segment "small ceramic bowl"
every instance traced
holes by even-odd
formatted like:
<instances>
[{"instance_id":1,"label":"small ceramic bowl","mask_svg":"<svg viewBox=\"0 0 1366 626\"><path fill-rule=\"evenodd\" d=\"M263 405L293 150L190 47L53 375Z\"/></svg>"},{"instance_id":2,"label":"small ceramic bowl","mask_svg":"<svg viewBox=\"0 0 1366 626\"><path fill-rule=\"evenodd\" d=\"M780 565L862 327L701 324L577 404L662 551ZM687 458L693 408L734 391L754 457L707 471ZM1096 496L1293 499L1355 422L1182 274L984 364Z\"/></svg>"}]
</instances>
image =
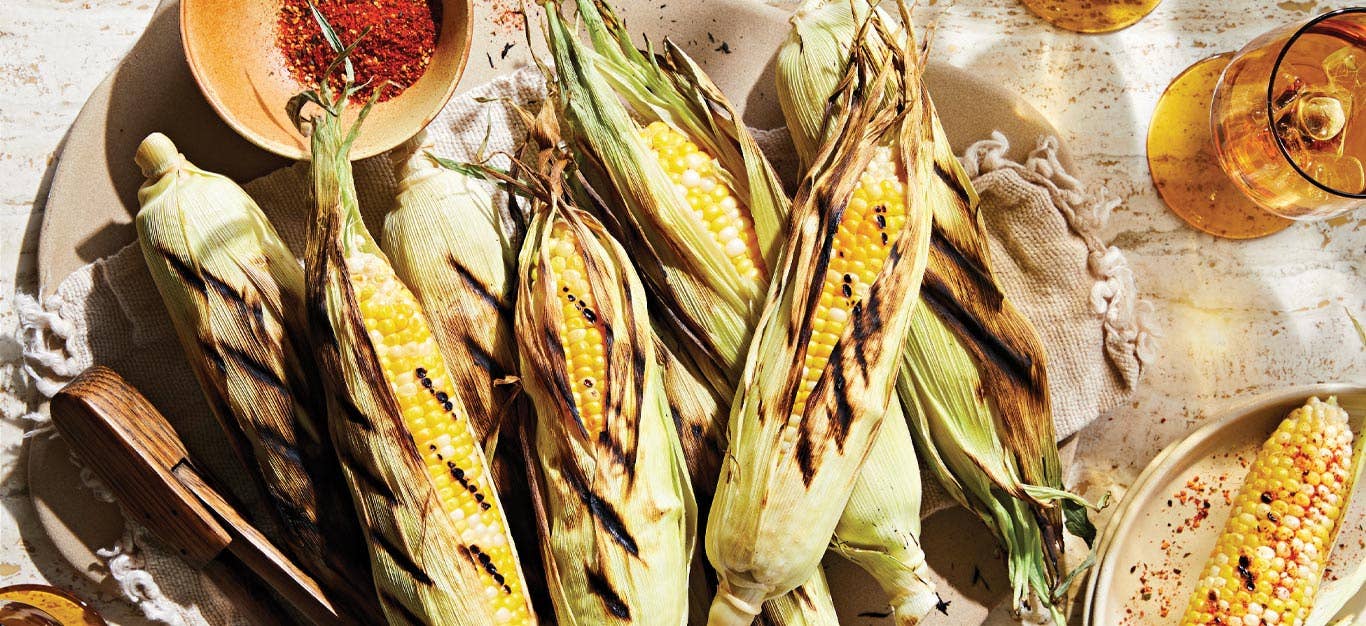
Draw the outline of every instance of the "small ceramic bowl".
<instances>
[{"instance_id":1,"label":"small ceramic bowl","mask_svg":"<svg viewBox=\"0 0 1366 626\"><path fill-rule=\"evenodd\" d=\"M288 71L284 54L275 43L280 0L263 0L224 2L217 0L181 0L180 23L185 53L194 77L207 100L227 124L252 143L268 151L289 158L302 159L308 151L308 142L294 127L284 109L288 99L305 89ZM352 151L352 159L366 158L393 148L423 129L449 100L463 72L469 54L473 24L472 0L443 0L441 4L441 22L435 52L425 74L402 93L374 107ZM353 120L360 106L349 107L347 117Z\"/></svg>"}]
</instances>

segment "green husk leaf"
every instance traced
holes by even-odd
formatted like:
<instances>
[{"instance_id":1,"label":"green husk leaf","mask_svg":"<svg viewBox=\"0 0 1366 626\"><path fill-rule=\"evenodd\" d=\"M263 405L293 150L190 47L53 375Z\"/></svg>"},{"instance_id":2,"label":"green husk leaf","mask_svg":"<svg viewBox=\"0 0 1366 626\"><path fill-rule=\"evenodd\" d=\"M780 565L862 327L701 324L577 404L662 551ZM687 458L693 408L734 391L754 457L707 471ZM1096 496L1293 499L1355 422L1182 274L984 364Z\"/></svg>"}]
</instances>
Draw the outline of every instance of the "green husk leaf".
<instances>
[{"instance_id":1,"label":"green husk leaf","mask_svg":"<svg viewBox=\"0 0 1366 626\"><path fill-rule=\"evenodd\" d=\"M682 133L713 157L753 223L766 268L774 267L790 207L775 174L728 101L693 60L667 40L662 57L634 47L625 28L603 2L578 2L580 17L594 45L590 50L577 45L550 5L551 47L560 60L558 78L568 101L564 105L573 130L570 141L594 187L613 192L603 203L607 221L636 258L656 304L653 310L662 335L671 336L719 396L730 398L742 373L745 354L768 280L739 277L730 263L710 265L704 253L718 246L709 233L688 231L695 226L651 154L631 146L640 125L660 120ZM882 429L868 463L874 469L863 473L837 530L836 550L873 572L894 600L903 623L937 603L918 542L920 490L912 440L904 427ZM798 591L814 601L770 603L768 619L781 623L828 623L819 584ZM700 501L705 501L717 474L693 477ZM721 297L736 280L747 283L741 300ZM641 172L657 172L664 186L640 185ZM805 617L773 613L810 606L815 608ZM702 432L720 432L724 414ZM724 437L712 445L724 446Z\"/></svg>"},{"instance_id":2,"label":"green husk leaf","mask_svg":"<svg viewBox=\"0 0 1366 626\"><path fill-rule=\"evenodd\" d=\"M1082 539L1086 544L1088 548L1093 548L1094 541L1098 530L1091 521L1086 507L1069 500L1062 503L1066 529L1073 535Z\"/></svg>"},{"instance_id":3,"label":"green husk leaf","mask_svg":"<svg viewBox=\"0 0 1366 626\"><path fill-rule=\"evenodd\" d=\"M336 602L358 615L377 616L366 562L350 500L338 496L337 468L325 420L325 405L305 333L303 276L296 260L251 197L228 178L202 170L187 162L167 136L155 132L143 141L135 158L148 179L138 192L141 207L135 221L144 257L195 375L231 447L263 492L272 515L284 532L285 546ZM339 534L325 539L320 528L335 528Z\"/></svg>"},{"instance_id":4,"label":"green husk leaf","mask_svg":"<svg viewBox=\"0 0 1366 626\"><path fill-rule=\"evenodd\" d=\"M563 624L603 624L626 620L645 620L665 624L685 624L688 599L677 591L686 587L695 546L696 513L684 455L664 390L642 285L626 252L594 217L576 207L565 190L568 164L558 145L558 122L554 109L547 105L535 119L525 159L517 171L522 190L531 198L531 223L520 254L515 323L523 384L536 406L533 472L551 589L558 619ZM591 433L571 395L565 341L560 337L564 312L550 257L557 243L552 236L556 225L563 225L583 251L595 325L610 330L611 341L606 342L606 376L593 385L603 395L604 429Z\"/></svg>"},{"instance_id":5,"label":"green husk leaf","mask_svg":"<svg viewBox=\"0 0 1366 626\"><path fill-rule=\"evenodd\" d=\"M757 602L794 587L817 566L828 536L835 531L841 511L820 503L847 498L892 400L900 350L910 326L910 311L899 303L915 296L929 251L930 209L912 193L917 181L933 175L913 135L926 101L910 88L918 82L918 66L907 52L908 41L873 23L877 38L857 48L832 128L839 132L824 144L816 165L805 178L794 201L787 242L751 347L729 425L731 446L711 515L706 549L722 580L711 614L714 623L742 623ZM907 221L892 244L893 250L863 302L868 308L854 317L835 345L833 354L801 415L790 416L805 354L805 340L839 220L876 148L888 145L910 182L906 187ZM877 320L876 327L863 327L864 320Z\"/></svg>"},{"instance_id":6,"label":"green husk leaf","mask_svg":"<svg viewBox=\"0 0 1366 626\"><path fill-rule=\"evenodd\" d=\"M340 92L334 94L325 75L307 100L321 103L321 112L306 116L307 107L290 108L295 126L310 128L315 219L309 231L305 267L308 312L312 339L329 392L329 423L339 459L366 536L378 598L390 623L492 624L494 620L481 594L469 592L482 587L474 561L453 556L465 549L431 482L419 478L429 474L405 425L394 394L385 381L375 348L360 315L352 279L353 263L364 257L387 267L387 260L362 223L348 152L375 101L374 97L362 108L354 125L345 129L341 121L352 86L349 74Z\"/></svg>"}]
</instances>

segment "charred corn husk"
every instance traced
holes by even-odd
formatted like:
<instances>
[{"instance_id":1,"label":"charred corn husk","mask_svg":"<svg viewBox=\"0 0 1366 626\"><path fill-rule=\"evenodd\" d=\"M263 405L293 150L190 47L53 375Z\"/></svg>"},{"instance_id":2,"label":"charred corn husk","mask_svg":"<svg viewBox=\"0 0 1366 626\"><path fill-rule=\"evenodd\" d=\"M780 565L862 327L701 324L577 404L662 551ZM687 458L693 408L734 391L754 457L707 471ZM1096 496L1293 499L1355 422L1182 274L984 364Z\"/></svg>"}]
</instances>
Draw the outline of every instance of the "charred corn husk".
<instances>
[{"instance_id":1,"label":"charred corn husk","mask_svg":"<svg viewBox=\"0 0 1366 626\"><path fill-rule=\"evenodd\" d=\"M1232 512L1193 593L1181 624L1188 626L1248 626L1269 625L1302 626L1308 619L1359 471L1360 446L1355 446L1347 414L1331 396L1326 402L1313 398L1289 414L1260 449L1233 503Z\"/></svg>"},{"instance_id":2,"label":"charred corn husk","mask_svg":"<svg viewBox=\"0 0 1366 626\"><path fill-rule=\"evenodd\" d=\"M683 454L663 389L642 286L626 253L598 222L567 199L564 175L568 157L558 147L558 123L554 109L546 105L536 119L520 179L531 200L531 223L520 256L515 325L523 383L536 407L535 453L539 462L537 478L552 595L560 623L591 625L636 623L678 625L687 623L687 587L696 527L696 515Z\"/></svg>"},{"instance_id":3,"label":"charred corn husk","mask_svg":"<svg viewBox=\"0 0 1366 626\"><path fill-rule=\"evenodd\" d=\"M903 304L917 295L929 250L930 212L917 191L934 173L913 132L928 102L915 90L919 69L905 44L879 28L872 43L859 42L832 127L835 131L799 187L790 218L790 233L750 349L728 428L731 443L711 513L706 552L722 578L710 616L713 624L748 623L761 601L794 587L818 565L826 537L835 530L840 511L828 504L846 501L894 395L894 382L912 311Z\"/></svg>"},{"instance_id":4,"label":"charred corn husk","mask_svg":"<svg viewBox=\"0 0 1366 626\"><path fill-rule=\"evenodd\" d=\"M571 142L600 188L615 190L614 220L626 231L622 236L635 253L669 332L692 350L716 393L731 397L742 374L746 352L776 260L790 206L777 178L727 100L692 60L667 41L665 55L657 58L639 51L609 9L601 3L579 2L579 15L594 45L591 49L577 44L551 8L551 49L556 53L567 116L575 126ZM897 405L889 408L898 418L881 432L835 535L834 547L872 572L886 591L900 622L912 624L937 604L918 542L920 490L913 444ZM808 598L820 598L822 584L803 591ZM784 602L785 607L801 607L808 603ZM824 619L820 610L809 621Z\"/></svg>"},{"instance_id":5,"label":"charred corn husk","mask_svg":"<svg viewBox=\"0 0 1366 626\"><path fill-rule=\"evenodd\" d=\"M911 412L911 425L926 462L953 497L981 517L1005 549L1016 607L1032 593L1061 621L1063 608L1054 605L1068 574L1062 561L1063 509L1067 509L1078 533L1087 535L1085 504L1064 492L1050 409L1043 348L1034 329L1001 291L993 274L973 188L954 156L931 103L914 134L937 172L917 194L934 213L934 240L920 300L916 305L897 392ZM780 103L802 160L810 161L812 147L829 134L827 101L835 94L851 53L849 45L871 17L886 20L863 0L810 0L796 11L789 40L780 51L777 76ZM926 95L923 83L915 88Z\"/></svg>"},{"instance_id":6,"label":"charred corn husk","mask_svg":"<svg viewBox=\"0 0 1366 626\"><path fill-rule=\"evenodd\" d=\"M362 223L348 153L370 106L348 130L340 120L352 93L350 64L344 64L347 87L337 94L326 83L290 101L289 114L310 133L315 219L309 233L305 267L311 331L332 400L329 421L336 447L368 540L375 584L390 624L522 624L534 622L512 540L475 431L421 309L411 292L401 283ZM342 48L335 34L324 25L324 32L337 50ZM306 109L321 109L306 117Z\"/></svg>"},{"instance_id":7,"label":"charred corn husk","mask_svg":"<svg viewBox=\"0 0 1366 626\"><path fill-rule=\"evenodd\" d=\"M514 294L517 234L496 208L483 182L443 167L432 157L433 146L424 133L396 151L395 170L398 183L394 208L386 215L380 244L401 281L410 288L425 310L432 331L452 367L453 384L480 435L495 430L498 417L515 394L511 387L494 385L494 381L517 372L511 313Z\"/></svg>"},{"instance_id":8,"label":"charred corn husk","mask_svg":"<svg viewBox=\"0 0 1366 626\"><path fill-rule=\"evenodd\" d=\"M731 400L707 384L708 377L699 372L704 368L679 347L669 331L656 328L657 354L666 396L681 439L698 506L698 519L705 519L716 487L725 441L724 424ZM819 567L813 576L793 591L765 603L758 624L765 626L836 626L839 622L823 572ZM699 549L695 555L689 594L689 624L705 624L716 584L715 574L707 565L704 552Z\"/></svg>"},{"instance_id":9,"label":"charred corn husk","mask_svg":"<svg viewBox=\"0 0 1366 626\"><path fill-rule=\"evenodd\" d=\"M432 154L433 145L424 132L394 152L398 192L393 209L386 215L380 244L400 280L411 289L428 319L434 337L450 369L452 395L459 396L477 436L485 443L485 456L493 464L492 473L508 519L537 612L547 617L551 610L544 588L537 536L517 425L531 418L529 401L515 392L517 387L500 381L517 373L516 348L512 332L516 257L520 236L513 219L497 210L483 182L441 166Z\"/></svg>"},{"instance_id":10,"label":"charred corn husk","mask_svg":"<svg viewBox=\"0 0 1366 626\"><path fill-rule=\"evenodd\" d=\"M326 426L325 412L304 333L303 278L299 264L253 200L230 179L198 169L184 158L167 136L155 132L142 141L135 159L147 179L139 191L140 210L136 219L140 247L195 375L229 441L261 486L290 551L336 602L358 618L379 616L350 499L339 495L336 463Z\"/></svg>"}]
</instances>

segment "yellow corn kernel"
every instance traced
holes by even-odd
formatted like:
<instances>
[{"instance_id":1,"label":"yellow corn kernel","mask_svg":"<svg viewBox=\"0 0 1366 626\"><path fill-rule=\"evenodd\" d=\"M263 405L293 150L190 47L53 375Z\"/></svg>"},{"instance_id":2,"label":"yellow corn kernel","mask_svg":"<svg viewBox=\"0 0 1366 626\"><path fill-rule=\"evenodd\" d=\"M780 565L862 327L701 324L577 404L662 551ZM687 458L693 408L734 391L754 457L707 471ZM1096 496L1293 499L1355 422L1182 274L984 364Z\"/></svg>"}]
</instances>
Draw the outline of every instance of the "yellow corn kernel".
<instances>
[{"instance_id":1,"label":"yellow corn kernel","mask_svg":"<svg viewBox=\"0 0 1366 626\"><path fill-rule=\"evenodd\" d=\"M1234 510L1201 576L1184 617L1182 625L1262 626L1303 624L1311 610L1342 513L1341 506L1351 490L1350 478L1353 459L1353 436L1345 413L1331 397L1327 403L1314 398L1290 414L1260 450L1234 503Z\"/></svg>"},{"instance_id":2,"label":"yellow corn kernel","mask_svg":"<svg viewBox=\"0 0 1366 626\"><path fill-rule=\"evenodd\" d=\"M857 315L862 310L862 304L895 243L896 234L903 229L906 217L904 174L899 172L890 148L883 146L877 148L842 216L832 243L832 254L823 283L809 345L804 362L802 381L793 406L793 415L800 416L825 367L833 348L852 315Z\"/></svg>"},{"instance_id":3,"label":"yellow corn kernel","mask_svg":"<svg viewBox=\"0 0 1366 626\"><path fill-rule=\"evenodd\" d=\"M684 135L663 122L654 121L641 131L642 138L654 154L679 193L683 195L697 220L703 224L714 239L725 251L739 276L751 281L766 279L766 271L752 219L730 187L718 174L719 167L713 157L702 150Z\"/></svg>"},{"instance_id":4,"label":"yellow corn kernel","mask_svg":"<svg viewBox=\"0 0 1366 626\"><path fill-rule=\"evenodd\" d=\"M556 221L553 227L550 244L552 274L549 278L560 297L562 314L560 333L572 395L580 423L591 438L596 439L605 428L605 422L601 384L605 377L606 362L604 337L598 325L597 304L586 276L584 252L575 234L564 221Z\"/></svg>"},{"instance_id":5,"label":"yellow corn kernel","mask_svg":"<svg viewBox=\"0 0 1366 626\"><path fill-rule=\"evenodd\" d=\"M451 391L451 379L414 295L398 280L391 268L377 256L362 252L352 255L347 262L361 315L395 400L432 481L467 553L452 558L465 557L477 562L485 584L483 593L498 624L532 624L505 521L483 457L466 414Z\"/></svg>"}]
</instances>

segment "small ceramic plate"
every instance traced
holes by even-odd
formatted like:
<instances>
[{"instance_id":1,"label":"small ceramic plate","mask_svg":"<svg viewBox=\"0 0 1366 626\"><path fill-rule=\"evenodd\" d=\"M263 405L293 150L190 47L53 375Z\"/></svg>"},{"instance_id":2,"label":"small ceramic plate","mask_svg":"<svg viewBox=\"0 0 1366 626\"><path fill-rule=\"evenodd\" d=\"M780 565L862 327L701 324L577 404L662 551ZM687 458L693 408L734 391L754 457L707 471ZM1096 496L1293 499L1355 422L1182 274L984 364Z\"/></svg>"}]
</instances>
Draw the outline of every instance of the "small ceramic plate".
<instances>
[{"instance_id":1,"label":"small ceramic plate","mask_svg":"<svg viewBox=\"0 0 1366 626\"><path fill-rule=\"evenodd\" d=\"M1360 438L1366 418L1366 386L1322 385L1295 388L1259 396L1230 410L1164 450L1149 465L1130 488L1101 537L1098 545L1099 561L1087 588L1085 624L1099 626L1157 626L1179 624L1200 572L1224 526L1244 477L1260 446L1289 412L1313 395L1323 399L1335 394L1352 415L1353 429ZM1309 626L1323 626L1360 587L1359 569L1366 563L1366 500L1355 498L1346 514Z\"/></svg>"}]
</instances>

